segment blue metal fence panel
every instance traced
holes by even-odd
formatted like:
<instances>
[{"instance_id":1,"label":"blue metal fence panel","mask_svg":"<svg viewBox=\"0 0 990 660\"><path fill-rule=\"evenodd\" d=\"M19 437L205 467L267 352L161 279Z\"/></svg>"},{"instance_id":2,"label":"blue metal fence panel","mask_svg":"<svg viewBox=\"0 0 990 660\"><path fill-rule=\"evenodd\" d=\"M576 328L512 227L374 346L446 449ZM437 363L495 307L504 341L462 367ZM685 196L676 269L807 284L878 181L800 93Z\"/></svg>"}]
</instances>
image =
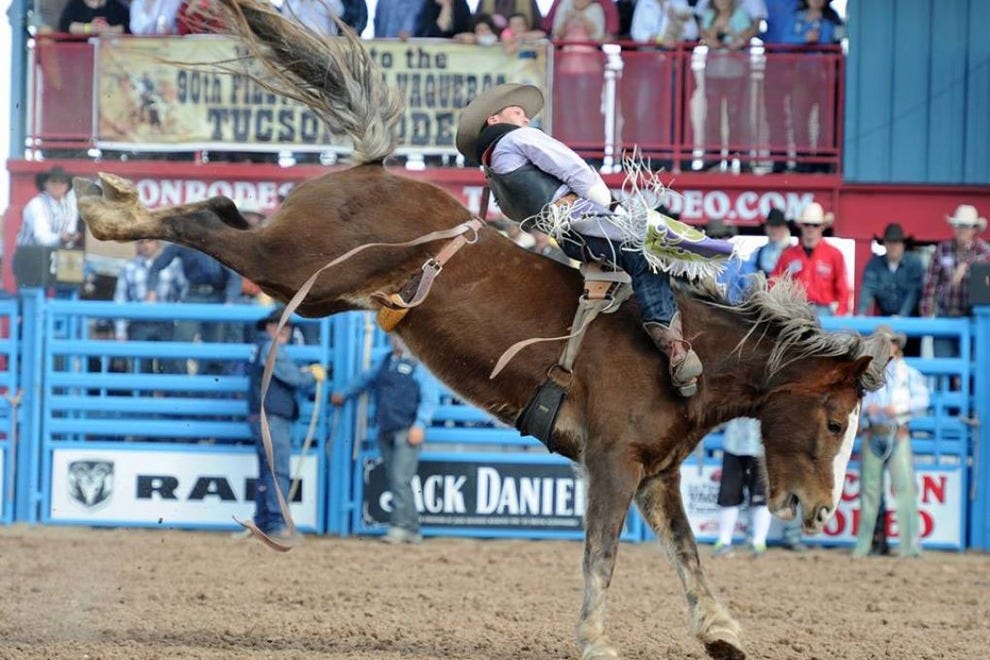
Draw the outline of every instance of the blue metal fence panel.
<instances>
[{"instance_id":1,"label":"blue metal fence panel","mask_svg":"<svg viewBox=\"0 0 990 660\"><path fill-rule=\"evenodd\" d=\"M16 298L1 298L0 303L0 396L0 477L0 522L9 523L13 520L16 485L15 478L15 468L19 446L17 435L19 408L22 394L20 390L18 361L19 357L18 340L19 321L18 302Z\"/></svg>"},{"instance_id":2,"label":"blue metal fence panel","mask_svg":"<svg viewBox=\"0 0 990 660\"><path fill-rule=\"evenodd\" d=\"M978 367L975 371L975 380L974 391L979 424L976 430L977 439L972 460L973 466L973 479L967 497L970 502L970 515L968 520L969 538L968 546L985 551L990 550L990 306L976 307L974 312Z\"/></svg>"},{"instance_id":3,"label":"blue metal fence panel","mask_svg":"<svg viewBox=\"0 0 990 660\"><path fill-rule=\"evenodd\" d=\"M254 351L255 321L269 310L255 307L184 304L129 304L50 300L40 303L45 313L39 314L31 331L42 338L38 414L35 474L39 475L31 514L46 522L52 522L53 500L53 477L53 463L56 452L83 449L100 458L113 451L117 457L142 452L159 458L181 452L219 459L218 469L223 470L223 456L229 456L243 468L245 459L253 464L255 451L247 421L247 362ZM220 323L226 328L226 343L117 341L108 329L115 319L171 325L175 322ZM315 442L307 455L315 460L315 521L301 526L310 531L323 531L325 524L327 414L320 415L314 430ZM299 363L318 362L332 367L333 355L329 320L309 321L297 319L312 341L305 345L290 345L287 350ZM326 387L319 401L300 400L300 419L293 429L293 443L298 455L314 405L320 405L325 413ZM172 525L187 527L231 527L230 518L203 524L178 518ZM79 517L86 524L118 524L120 520ZM57 522L70 523L75 519L60 512ZM166 373L148 373L153 365ZM246 485L239 496L246 496Z\"/></svg>"}]
</instances>

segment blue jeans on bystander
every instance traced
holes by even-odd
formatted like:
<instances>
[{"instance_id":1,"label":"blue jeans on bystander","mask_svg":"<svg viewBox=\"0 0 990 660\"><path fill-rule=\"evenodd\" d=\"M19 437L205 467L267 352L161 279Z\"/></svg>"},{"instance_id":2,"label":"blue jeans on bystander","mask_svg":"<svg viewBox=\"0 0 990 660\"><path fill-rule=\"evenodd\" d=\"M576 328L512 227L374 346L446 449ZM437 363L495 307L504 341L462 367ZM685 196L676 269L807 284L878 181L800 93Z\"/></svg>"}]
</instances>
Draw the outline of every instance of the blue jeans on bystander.
<instances>
[{"instance_id":1,"label":"blue jeans on bystander","mask_svg":"<svg viewBox=\"0 0 990 660\"><path fill-rule=\"evenodd\" d=\"M267 534L281 530L285 527L285 521L280 509L275 489L276 482L273 478L267 460L260 428L260 418L251 416L250 425L255 441L256 450L258 457L259 474L255 489L255 508L254 523L259 529ZM267 415L272 443L275 477L283 495L288 502L290 483L291 433L292 421L276 415Z\"/></svg>"}]
</instances>

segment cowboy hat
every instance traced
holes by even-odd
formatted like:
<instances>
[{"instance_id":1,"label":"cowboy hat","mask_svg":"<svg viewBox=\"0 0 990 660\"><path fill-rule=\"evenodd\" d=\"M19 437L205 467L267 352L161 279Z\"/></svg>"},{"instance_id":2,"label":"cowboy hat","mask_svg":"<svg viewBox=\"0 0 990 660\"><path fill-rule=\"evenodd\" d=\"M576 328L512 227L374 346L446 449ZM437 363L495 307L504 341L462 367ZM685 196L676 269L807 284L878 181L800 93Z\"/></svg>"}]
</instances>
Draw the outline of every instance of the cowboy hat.
<instances>
[{"instance_id":1,"label":"cowboy hat","mask_svg":"<svg viewBox=\"0 0 990 660\"><path fill-rule=\"evenodd\" d=\"M947 222L954 227L978 227L981 231L985 229L987 224L986 218L980 217L975 206L963 204L958 206L953 215L946 217Z\"/></svg>"},{"instance_id":2,"label":"cowboy hat","mask_svg":"<svg viewBox=\"0 0 990 660\"><path fill-rule=\"evenodd\" d=\"M901 224L897 223L889 223L885 228L881 236L874 236L873 240L880 243L887 242L896 242L909 243L913 242L913 236L906 235Z\"/></svg>"},{"instance_id":3,"label":"cowboy hat","mask_svg":"<svg viewBox=\"0 0 990 660\"><path fill-rule=\"evenodd\" d=\"M905 333L895 331L888 325L882 324L876 327L875 332L885 336L898 345L903 350L907 340Z\"/></svg>"},{"instance_id":4,"label":"cowboy hat","mask_svg":"<svg viewBox=\"0 0 990 660\"><path fill-rule=\"evenodd\" d=\"M476 144L482 130L486 125L489 117L508 107L519 106L525 111L527 117L532 119L544 106L544 98L542 93L536 86L517 83L506 83L488 89L477 96L461 110L455 141L457 149L469 161L474 161L476 157Z\"/></svg>"},{"instance_id":5,"label":"cowboy hat","mask_svg":"<svg viewBox=\"0 0 990 660\"><path fill-rule=\"evenodd\" d=\"M279 305L273 309L270 313L256 322L256 328L260 331L265 330L268 324L278 324L285 310L284 306ZM287 320L284 327L290 327L293 325L291 315Z\"/></svg>"},{"instance_id":6,"label":"cowboy hat","mask_svg":"<svg viewBox=\"0 0 990 660\"><path fill-rule=\"evenodd\" d=\"M830 213L826 214L820 204L816 202L810 202L803 210L797 224L824 225L831 225L835 217Z\"/></svg>"},{"instance_id":7,"label":"cowboy hat","mask_svg":"<svg viewBox=\"0 0 990 660\"><path fill-rule=\"evenodd\" d=\"M735 226L727 224L722 218L712 218L704 227L706 235L712 238L729 238L735 236L738 230Z\"/></svg>"},{"instance_id":8,"label":"cowboy hat","mask_svg":"<svg viewBox=\"0 0 990 660\"><path fill-rule=\"evenodd\" d=\"M43 191L46 183L50 180L60 180L71 184L71 177L63 167L56 165L46 172L37 173L35 180L38 191Z\"/></svg>"},{"instance_id":9,"label":"cowboy hat","mask_svg":"<svg viewBox=\"0 0 990 660\"><path fill-rule=\"evenodd\" d=\"M787 226L787 221L786 217L781 209L774 207L768 213L765 221L765 225L770 226Z\"/></svg>"}]
</instances>

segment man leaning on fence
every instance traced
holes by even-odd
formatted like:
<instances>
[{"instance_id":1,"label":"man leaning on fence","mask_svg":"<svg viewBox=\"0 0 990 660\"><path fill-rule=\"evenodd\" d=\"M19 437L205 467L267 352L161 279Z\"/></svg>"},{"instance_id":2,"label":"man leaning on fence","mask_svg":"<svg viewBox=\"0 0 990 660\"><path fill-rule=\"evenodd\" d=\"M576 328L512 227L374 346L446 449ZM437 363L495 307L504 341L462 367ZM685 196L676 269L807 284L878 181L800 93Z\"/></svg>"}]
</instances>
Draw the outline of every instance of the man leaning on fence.
<instances>
[{"instance_id":1,"label":"man leaning on fence","mask_svg":"<svg viewBox=\"0 0 990 660\"><path fill-rule=\"evenodd\" d=\"M383 540L388 543L417 543L421 541L418 515L411 482L416 475L426 429L431 421L439 401L439 390L436 382L423 366L411 355L399 336L390 335L392 349L379 364L361 375L341 393L334 393L331 400L335 406L342 406L347 399L366 391L373 392L376 411L377 440L384 464L392 500L389 528Z\"/></svg>"}]
</instances>

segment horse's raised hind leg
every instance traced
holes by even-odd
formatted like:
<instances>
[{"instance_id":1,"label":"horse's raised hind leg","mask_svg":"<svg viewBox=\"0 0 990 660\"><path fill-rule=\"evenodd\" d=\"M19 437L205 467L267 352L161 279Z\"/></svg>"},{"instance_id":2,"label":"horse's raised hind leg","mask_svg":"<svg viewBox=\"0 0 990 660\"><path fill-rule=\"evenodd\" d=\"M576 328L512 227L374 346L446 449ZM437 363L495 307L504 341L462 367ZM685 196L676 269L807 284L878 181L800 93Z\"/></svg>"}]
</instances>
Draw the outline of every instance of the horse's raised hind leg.
<instances>
[{"instance_id":1,"label":"horse's raised hind leg","mask_svg":"<svg viewBox=\"0 0 990 660\"><path fill-rule=\"evenodd\" d=\"M741 647L739 626L720 603L711 590L701 566L696 543L683 507L680 491L680 472L676 469L654 476L643 481L636 495L637 506L667 552L684 588L694 633L704 645L709 657L724 660L742 660L747 656Z\"/></svg>"},{"instance_id":2,"label":"horse's raised hind leg","mask_svg":"<svg viewBox=\"0 0 990 660\"><path fill-rule=\"evenodd\" d=\"M605 609L607 592L614 570L622 527L641 475L640 466L617 456L586 455L588 503L585 519L586 534L583 566L584 594L581 613L577 628L577 638L582 651L582 660L600 660L620 657L605 632Z\"/></svg>"},{"instance_id":3,"label":"horse's raised hind leg","mask_svg":"<svg viewBox=\"0 0 990 660\"><path fill-rule=\"evenodd\" d=\"M86 179L77 177L74 183L79 213L95 237L102 240L126 241L147 238L161 239L194 248L211 255L242 274L252 273L254 264L251 259L258 241L257 234L248 230L248 225L231 200L219 197L197 202L155 210L146 209L140 202L136 188L129 181L112 174L100 173L99 186Z\"/></svg>"},{"instance_id":4,"label":"horse's raised hind leg","mask_svg":"<svg viewBox=\"0 0 990 660\"><path fill-rule=\"evenodd\" d=\"M131 182L112 174L100 173L99 185L78 176L73 182L79 213L97 239L124 241L146 238L158 238L175 242L182 242L185 232L167 220L178 217L211 215L229 228L241 230L250 228L230 199L216 198L152 211L144 207L140 202L136 188Z\"/></svg>"}]
</instances>

